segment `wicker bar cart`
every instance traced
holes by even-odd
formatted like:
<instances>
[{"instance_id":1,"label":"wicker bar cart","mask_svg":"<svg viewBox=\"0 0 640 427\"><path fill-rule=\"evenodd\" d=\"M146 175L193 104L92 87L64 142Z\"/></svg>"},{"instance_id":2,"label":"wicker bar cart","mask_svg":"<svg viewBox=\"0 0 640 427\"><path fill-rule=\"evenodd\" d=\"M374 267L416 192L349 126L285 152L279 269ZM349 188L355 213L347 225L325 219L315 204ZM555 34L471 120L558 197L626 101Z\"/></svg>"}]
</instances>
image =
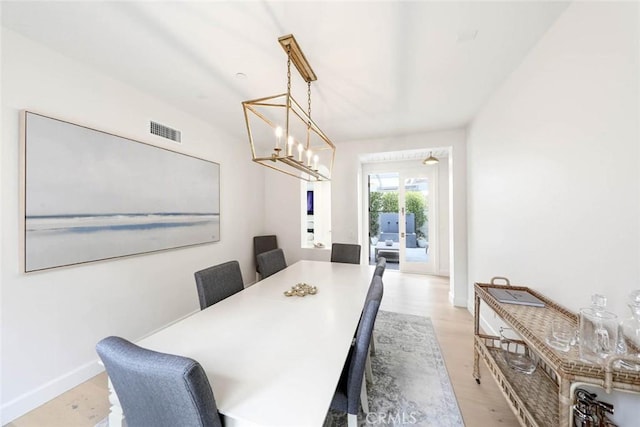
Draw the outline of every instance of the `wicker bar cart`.
<instances>
[{"instance_id":1,"label":"wicker bar cart","mask_svg":"<svg viewBox=\"0 0 640 427\"><path fill-rule=\"evenodd\" d=\"M474 378L480 383L479 361L481 357L501 389L514 413L523 426L571 426L572 385L580 383L595 385L603 388L608 392L613 389L640 392L640 372L622 369L613 369L614 363L623 357L618 356L607 359L603 365L592 364L580 360L577 347L572 347L569 352L558 351L548 345L545 338L550 324L555 318L562 318L578 328L578 316L532 289L520 286L511 286L507 278L493 278L489 284L476 283L474 287L475 304L474 319ZM538 368L531 374L525 374L515 371L508 366L500 342L500 337L480 333L480 307L482 301L490 308L522 338L515 341L520 347L517 352L533 352L539 357ZM527 291L544 302L544 307L500 303L486 290L492 287ZM496 279L503 279L507 285L496 284Z\"/></svg>"}]
</instances>

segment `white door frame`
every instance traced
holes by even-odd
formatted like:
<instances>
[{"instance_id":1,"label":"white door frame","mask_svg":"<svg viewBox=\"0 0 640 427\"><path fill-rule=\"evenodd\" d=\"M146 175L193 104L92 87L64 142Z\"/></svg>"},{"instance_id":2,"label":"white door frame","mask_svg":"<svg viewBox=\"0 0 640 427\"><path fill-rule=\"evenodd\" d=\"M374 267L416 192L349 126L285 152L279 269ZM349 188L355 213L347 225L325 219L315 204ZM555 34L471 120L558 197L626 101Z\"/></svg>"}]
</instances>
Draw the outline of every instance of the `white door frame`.
<instances>
[{"instance_id":1,"label":"white door frame","mask_svg":"<svg viewBox=\"0 0 640 427\"><path fill-rule=\"evenodd\" d=\"M438 211L437 206L438 200L437 193L438 189L437 180L437 166L427 166L420 164L416 165L416 161L388 162L362 164L362 211L363 219L362 242L369 242L368 232L369 220L368 197L369 199L368 175L378 173L399 173L399 203L400 213L403 220L399 221L400 245L399 255L400 271L409 273L426 274L437 274L438 238L437 234ZM406 244L404 215L402 215L402 210L405 204L404 180L410 177L428 177L430 182L429 193L429 233L430 255L428 263L407 263L405 254Z\"/></svg>"}]
</instances>

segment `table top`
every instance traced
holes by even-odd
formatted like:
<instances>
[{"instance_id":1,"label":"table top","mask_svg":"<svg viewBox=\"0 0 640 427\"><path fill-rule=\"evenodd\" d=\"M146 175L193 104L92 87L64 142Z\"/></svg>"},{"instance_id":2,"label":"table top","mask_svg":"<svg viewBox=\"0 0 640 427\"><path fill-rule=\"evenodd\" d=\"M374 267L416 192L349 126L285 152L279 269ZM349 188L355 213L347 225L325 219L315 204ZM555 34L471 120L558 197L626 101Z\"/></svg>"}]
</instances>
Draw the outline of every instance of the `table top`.
<instances>
[{"instance_id":1,"label":"table top","mask_svg":"<svg viewBox=\"0 0 640 427\"><path fill-rule=\"evenodd\" d=\"M325 418L358 323L372 275L371 266L315 261L300 261L226 299L217 303L138 342L140 346L158 351L191 357L202 365L210 381L219 411L225 416L226 425L301 426L321 426ZM283 293L298 282L305 282L318 288L317 294L303 297L285 297Z\"/></svg>"}]
</instances>

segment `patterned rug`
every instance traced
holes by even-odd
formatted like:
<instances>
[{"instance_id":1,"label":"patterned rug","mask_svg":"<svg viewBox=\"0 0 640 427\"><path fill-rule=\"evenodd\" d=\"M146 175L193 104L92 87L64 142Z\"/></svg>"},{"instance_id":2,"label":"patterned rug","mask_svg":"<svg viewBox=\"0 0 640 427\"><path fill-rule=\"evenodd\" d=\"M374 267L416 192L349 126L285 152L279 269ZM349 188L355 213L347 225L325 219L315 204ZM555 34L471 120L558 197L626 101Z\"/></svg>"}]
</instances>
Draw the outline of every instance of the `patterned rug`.
<instances>
[{"instance_id":1,"label":"patterned rug","mask_svg":"<svg viewBox=\"0 0 640 427\"><path fill-rule=\"evenodd\" d=\"M373 383L368 382L369 414L359 413L359 426L428 426L441 427L464 426L461 415L436 337L431 320L425 317L388 312L380 310L378 314L374 331L376 354L372 357ZM323 427L341 427L347 425L347 415L330 410Z\"/></svg>"}]
</instances>

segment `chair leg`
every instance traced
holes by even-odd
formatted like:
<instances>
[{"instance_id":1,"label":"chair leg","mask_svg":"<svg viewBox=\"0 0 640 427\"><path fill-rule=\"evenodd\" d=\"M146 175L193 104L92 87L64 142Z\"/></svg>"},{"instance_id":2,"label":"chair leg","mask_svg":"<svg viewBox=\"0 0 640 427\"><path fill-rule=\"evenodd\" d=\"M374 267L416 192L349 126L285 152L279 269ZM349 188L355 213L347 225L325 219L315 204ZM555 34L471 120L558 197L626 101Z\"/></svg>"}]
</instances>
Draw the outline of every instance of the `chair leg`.
<instances>
[{"instance_id":1,"label":"chair leg","mask_svg":"<svg viewBox=\"0 0 640 427\"><path fill-rule=\"evenodd\" d=\"M373 380L373 377L371 364L370 355L368 354L366 359L365 366L365 378L370 382L374 381Z\"/></svg>"},{"instance_id":2,"label":"chair leg","mask_svg":"<svg viewBox=\"0 0 640 427\"><path fill-rule=\"evenodd\" d=\"M347 414L348 420L348 427L357 427L358 425L357 415L355 414Z\"/></svg>"},{"instance_id":3,"label":"chair leg","mask_svg":"<svg viewBox=\"0 0 640 427\"><path fill-rule=\"evenodd\" d=\"M372 332L370 343L370 353L371 355L375 355L375 339L373 331Z\"/></svg>"},{"instance_id":4,"label":"chair leg","mask_svg":"<svg viewBox=\"0 0 640 427\"><path fill-rule=\"evenodd\" d=\"M366 386L366 380L364 377L363 379L360 396L362 408L365 415L369 413L368 398Z\"/></svg>"}]
</instances>

